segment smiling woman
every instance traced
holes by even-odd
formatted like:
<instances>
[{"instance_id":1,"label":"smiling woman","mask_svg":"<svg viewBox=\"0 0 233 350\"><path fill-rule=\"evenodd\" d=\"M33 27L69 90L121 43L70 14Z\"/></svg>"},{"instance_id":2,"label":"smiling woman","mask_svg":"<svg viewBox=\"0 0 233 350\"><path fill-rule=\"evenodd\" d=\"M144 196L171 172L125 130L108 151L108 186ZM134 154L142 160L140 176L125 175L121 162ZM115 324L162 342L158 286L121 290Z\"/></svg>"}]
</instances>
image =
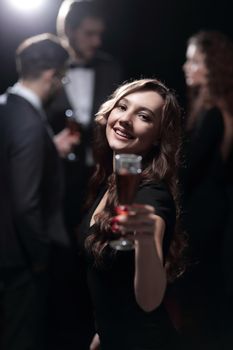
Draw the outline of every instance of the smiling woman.
<instances>
[{"instance_id":1,"label":"smiling woman","mask_svg":"<svg viewBox=\"0 0 233 350\"><path fill-rule=\"evenodd\" d=\"M94 152L96 167L90 187L89 211L79 229L79 240L80 248L86 258L88 284L94 307L98 335L94 339L90 349L97 350L99 342L102 350L114 350L123 349L132 350L167 349L178 348L179 338L168 317L163 305L167 281L177 276L177 268L179 264L184 245L184 241L176 221L179 211L178 203L177 170L179 162L180 136L180 110L174 94L163 84L155 79L142 79L122 84L100 108L96 118L96 132ZM117 167L113 168L113 156L116 152L120 156L124 153L140 155L142 162L139 184L132 204L124 206L123 213L115 210L121 201L118 196L117 187L119 183L115 172ZM134 243L134 251L115 251L113 242L121 234ZM131 183L127 183L124 188L124 195L133 182L131 178Z\"/></svg>"},{"instance_id":2,"label":"smiling woman","mask_svg":"<svg viewBox=\"0 0 233 350\"><path fill-rule=\"evenodd\" d=\"M32 0L20 0L22 1L14 0L8 0L11 5L17 9L21 11L30 11L38 8L42 6L45 2L45 0L36 0L30 1Z\"/></svg>"}]
</instances>

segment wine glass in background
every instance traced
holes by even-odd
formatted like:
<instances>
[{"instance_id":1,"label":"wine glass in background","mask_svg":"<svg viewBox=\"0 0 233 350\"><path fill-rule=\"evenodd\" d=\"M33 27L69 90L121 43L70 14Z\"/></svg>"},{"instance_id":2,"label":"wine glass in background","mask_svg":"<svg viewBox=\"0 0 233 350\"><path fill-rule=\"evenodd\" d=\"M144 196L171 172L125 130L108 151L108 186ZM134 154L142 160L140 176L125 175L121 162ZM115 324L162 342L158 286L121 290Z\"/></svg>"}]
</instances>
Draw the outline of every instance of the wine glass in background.
<instances>
[{"instance_id":1,"label":"wine glass in background","mask_svg":"<svg viewBox=\"0 0 233 350\"><path fill-rule=\"evenodd\" d=\"M116 176L116 186L119 205L116 209L116 213L122 215L127 215L127 207L125 206L132 204L135 196L136 191L140 181L140 175L142 171L141 163L142 157L138 155L132 154L116 154L114 160L114 169ZM117 250L130 250L134 249L134 245L132 241L123 236L118 239L110 241L110 246Z\"/></svg>"},{"instance_id":2,"label":"wine glass in background","mask_svg":"<svg viewBox=\"0 0 233 350\"><path fill-rule=\"evenodd\" d=\"M71 109L67 109L65 113L66 119L66 125L72 135L76 134L80 135L81 129L80 122L79 124L74 115L74 113ZM68 159L66 160L73 162L78 160L78 156L75 151L77 150L77 146L74 145L71 151L72 152L69 152L66 158Z\"/></svg>"}]
</instances>

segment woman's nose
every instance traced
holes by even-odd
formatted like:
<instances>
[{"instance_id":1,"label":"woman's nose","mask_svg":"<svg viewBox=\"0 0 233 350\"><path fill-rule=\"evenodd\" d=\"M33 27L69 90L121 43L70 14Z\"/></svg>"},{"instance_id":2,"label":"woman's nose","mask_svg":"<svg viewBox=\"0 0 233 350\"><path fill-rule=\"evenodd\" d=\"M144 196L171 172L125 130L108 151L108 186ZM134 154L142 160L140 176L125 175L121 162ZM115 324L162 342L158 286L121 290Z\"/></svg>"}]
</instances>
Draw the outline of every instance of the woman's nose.
<instances>
[{"instance_id":1,"label":"woman's nose","mask_svg":"<svg viewBox=\"0 0 233 350\"><path fill-rule=\"evenodd\" d=\"M129 111L125 111L125 112L121 114L119 121L120 122L130 124L132 123L132 119L133 117L131 112Z\"/></svg>"}]
</instances>

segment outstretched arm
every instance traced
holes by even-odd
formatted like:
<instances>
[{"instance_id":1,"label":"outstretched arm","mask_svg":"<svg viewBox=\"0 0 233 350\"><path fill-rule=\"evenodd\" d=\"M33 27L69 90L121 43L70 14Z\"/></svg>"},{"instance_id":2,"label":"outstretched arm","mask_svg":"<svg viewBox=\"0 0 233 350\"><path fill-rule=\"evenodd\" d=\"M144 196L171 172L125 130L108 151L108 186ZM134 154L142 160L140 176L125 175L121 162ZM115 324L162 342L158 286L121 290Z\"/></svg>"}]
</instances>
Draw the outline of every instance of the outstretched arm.
<instances>
[{"instance_id":1,"label":"outstretched arm","mask_svg":"<svg viewBox=\"0 0 233 350\"><path fill-rule=\"evenodd\" d=\"M117 224L120 231L128 232L134 232L132 238L135 243L135 270L134 285L135 297L138 304L144 311L149 312L154 310L160 305L164 295L166 287L166 274L163 262L163 253L162 249L164 232L165 232L165 222L161 217L156 215L153 207L148 205L134 205L129 207L129 211L128 215L121 215L117 216Z\"/></svg>"}]
</instances>

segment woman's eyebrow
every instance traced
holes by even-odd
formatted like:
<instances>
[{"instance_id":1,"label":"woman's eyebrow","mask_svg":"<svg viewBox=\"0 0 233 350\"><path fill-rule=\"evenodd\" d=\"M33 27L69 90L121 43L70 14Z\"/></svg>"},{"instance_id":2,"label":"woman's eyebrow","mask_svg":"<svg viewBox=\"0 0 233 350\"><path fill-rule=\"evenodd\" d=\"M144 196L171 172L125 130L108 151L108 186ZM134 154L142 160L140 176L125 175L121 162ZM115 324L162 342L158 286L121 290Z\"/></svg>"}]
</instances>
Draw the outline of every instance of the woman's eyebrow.
<instances>
[{"instance_id":1,"label":"woman's eyebrow","mask_svg":"<svg viewBox=\"0 0 233 350\"><path fill-rule=\"evenodd\" d=\"M141 106L141 108L139 109L144 110L148 112L154 116L155 116L155 112L150 109L146 107Z\"/></svg>"},{"instance_id":2,"label":"woman's eyebrow","mask_svg":"<svg viewBox=\"0 0 233 350\"><path fill-rule=\"evenodd\" d=\"M139 105L138 104L137 109L141 110L146 111L151 114L152 114L153 117L156 117L156 113L149 108L141 105ZM131 101L126 98L128 97L124 97L118 101L118 103L123 102L129 104L130 102Z\"/></svg>"},{"instance_id":3,"label":"woman's eyebrow","mask_svg":"<svg viewBox=\"0 0 233 350\"><path fill-rule=\"evenodd\" d=\"M121 98L118 102L118 103L123 102L127 102L128 104L129 100L125 97Z\"/></svg>"}]
</instances>

